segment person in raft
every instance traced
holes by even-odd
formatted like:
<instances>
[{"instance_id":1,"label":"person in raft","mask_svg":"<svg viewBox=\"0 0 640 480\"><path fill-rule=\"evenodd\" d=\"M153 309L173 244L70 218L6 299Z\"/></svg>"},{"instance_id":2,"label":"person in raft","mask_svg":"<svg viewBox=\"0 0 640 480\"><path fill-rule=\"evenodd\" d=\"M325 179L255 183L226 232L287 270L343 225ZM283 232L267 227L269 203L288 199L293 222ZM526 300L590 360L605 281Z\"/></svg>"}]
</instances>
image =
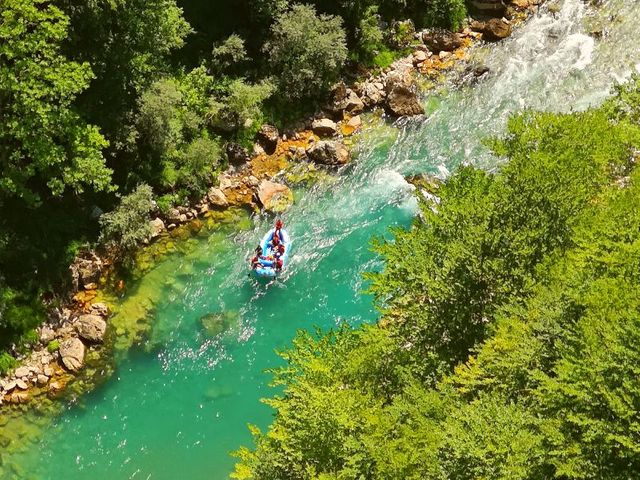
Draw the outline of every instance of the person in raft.
<instances>
[{"instance_id":1,"label":"person in raft","mask_svg":"<svg viewBox=\"0 0 640 480\"><path fill-rule=\"evenodd\" d=\"M274 232L273 236L278 236L280 241L284 241L284 238L282 233L283 223L281 219L278 219L275 224Z\"/></svg>"},{"instance_id":2,"label":"person in raft","mask_svg":"<svg viewBox=\"0 0 640 480\"><path fill-rule=\"evenodd\" d=\"M252 259L251 261L252 269L256 269L260 264L260 259L264 259L262 247L258 245L255 250L255 255Z\"/></svg>"}]
</instances>

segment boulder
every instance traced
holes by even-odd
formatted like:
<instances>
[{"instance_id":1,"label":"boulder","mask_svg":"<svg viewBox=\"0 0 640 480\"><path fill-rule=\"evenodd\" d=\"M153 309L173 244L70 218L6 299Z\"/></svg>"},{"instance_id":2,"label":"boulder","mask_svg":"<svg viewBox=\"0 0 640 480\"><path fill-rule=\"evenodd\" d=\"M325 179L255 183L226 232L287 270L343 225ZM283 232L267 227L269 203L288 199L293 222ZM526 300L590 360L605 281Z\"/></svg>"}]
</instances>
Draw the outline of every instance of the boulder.
<instances>
[{"instance_id":1,"label":"boulder","mask_svg":"<svg viewBox=\"0 0 640 480\"><path fill-rule=\"evenodd\" d=\"M257 191L257 196L264 209L276 213L284 212L293 202L293 194L289 187L285 185L277 183L267 180L263 180L260 184Z\"/></svg>"},{"instance_id":2,"label":"boulder","mask_svg":"<svg viewBox=\"0 0 640 480\"><path fill-rule=\"evenodd\" d=\"M10 392L14 389L16 388L17 384L15 380L11 380L11 381L6 382L3 387L4 391L6 392Z\"/></svg>"},{"instance_id":3,"label":"boulder","mask_svg":"<svg viewBox=\"0 0 640 480\"><path fill-rule=\"evenodd\" d=\"M164 231L165 227L165 225L163 221L159 218L155 218L149 222L150 229L151 231L150 238L153 239L158 237Z\"/></svg>"},{"instance_id":4,"label":"boulder","mask_svg":"<svg viewBox=\"0 0 640 480\"><path fill-rule=\"evenodd\" d=\"M227 144L226 148L226 152L229 163L233 165L239 166L247 163L250 159L247 149L236 143L231 142Z\"/></svg>"},{"instance_id":5,"label":"boulder","mask_svg":"<svg viewBox=\"0 0 640 480\"><path fill-rule=\"evenodd\" d=\"M41 387L47 384L49 380L49 377L41 374L37 376L37 385Z\"/></svg>"},{"instance_id":6,"label":"boulder","mask_svg":"<svg viewBox=\"0 0 640 480\"><path fill-rule=\"evenodd\" d=\"M99 316L91 314L86 314L80 316L75 326L79 336L88 342L99 343L103 341L106 329L106 322Z\"/></svg>"},{"instance_id":7,"label":"boulder","mask_svg":"<svg viewBox=\"0 0 640 480\"><path fill-rule=\"evenodd\" d=\"M55 338L55 331L51 328L47 326L43 326L40 330L40 342L45 345L46 345Z\"/></svg>"},{"instance_id":8,"label":"boulder","mask_svg":"<svg viewBox=\"0 0 640 480\"><path fill-rule=\"evenodd\" d=\"M509 37L511 34L511 25L503 20L501 19L495 18L484 22L474 21L471 25L472 29L483 34L483 39L489 41L497 41Z\"/></svg>"},{"instance_id":9,"label":"boulder","mask_svg":"<svg viewBox=\"0 0 640 480\"><path fill-rule=\"evenodd\" d=\"M266 153L270 155L274 153L276 149L278 143L279 137L279 131L275 126L264 124L256 134L256 140Z\"/></svg>"},{"instance_id":10,"label":"boulder","mask_svg":"<svg viewBox=\"0 0 640 480\"><path fill-rule=\"evenodd\" d=\"M226 196L220 188L213 187L209 189L207 194L207 198L210 204L216 207L228 207L228 201Z\"/></svg>"},{"instance_id":11,"label":"boulder","mask_svg":"<svg viewBox=\"0 0 640 480\"><path fill-rule=\"evenodd\" d=\"M97 302L97 303L92 304L90 308L90 313L104 317L108 316L109 312L109 308L106 304L101 302Z\"/></svg>"},{"instance_id":12,"label":"boulder","mask_svg":"<svg viewBox=\"0 0 640 480\"><path fill-rule=\"evenodd\" d=\"M59 351L63 364L69 371L76 372L83 366L85 351L85 347L81 340L77 338L68 338L61 343Z\"/></svg>"},{"instance_id":13,"label":"boulder","mask_svg":"<svg viewBox=\"0 0 640 480\"><path fill-rule=\"evenodd\" d=\"M335 115L339 115L343 112L346 112L354 114L362 112L365 106L362 100L355 91L346 87L345 83L339 83L334 89L331 96L331 100L326 108Z\"/></svg>"},{"instance_id":14,"label":"boulder","mask_svg":"<svg viewBox=\"0 0 640 480\"><path fill-rule=\"evenodd\" d=\"M91 283L98 283L102 270L102 261L95 254L89 253L84 255L90 258L76 258L73 263L69 268L71 273L74 289L77 289Z\"/></svg>"},{"instance_id":15,"label":"boulder","mask_svg":"<svg viewBox=\"0 0 640 480\"><path fill-rule=\"evenodd\" d=\"M29 368L25 366L24 366L17 368L14 372L14 374L16 378L20 378L28 376L30 372Z\"/></svg>"},{"instance_id":16,"label":"boulder","mask_svg":"<svg viewBox=\"0 0 640 480\"><path fill-rule=\"evenodd\" d=\"M17 379L16 381L16 385L19 389L23 390L27 390L28 389L28 385L25 381L21 379Z\"/></svg>"},{"instance_id":17,"label":"boulder","mask_svg":"<svg viewBox=\"0 0 640 480\"><path fill-rule=\"evenodd\" d=\"M330 141L319 141L310 147L307 151L307 155L311 161L321 164L330 165L343 165L348 163L350 159L350 153L346 146L340 142Z\"/></svg>"},{"instance_id":18,"label":"boulder","mask_svg":"<svg viewBox=\"0 0 640 480\"><path fill-rule=\"evenodd\" d=\"M171 208L168 212L166 216L167 221L170 223L180 223L180 218L181 214L179 210L176 208Z\"/></svg>"},{"instance_id":19,"label":"boulder","mask_svg":"<svg viewBox=\"0 0 640 480\"><path fill-rule=\"evenodd\" d=\"M439 53L443 51L451 52L462 46L463 42L463 38L460 34L444 30L432 30L423 32L422 38L427 47L434 53Z\"/></svg>"},{"instance_id":20,"label":"boulder","mask_svg":"<svg viewBox=\"0 0 640 480\"><path fill-rule=\"evenodd\" d=\"M422 50L416 50L413 54L413 61L415 65L419 65L427 60L428 56L426 52Z\"/></svg>"},{"instance_id":21,"label":"boulder","mask_svg":"<svg viewBox=\"0 0 640 480\"><path fill-rule=\"evenodd\" d=\"M51 377L55 374L54 368L48 365L44 367L43 372L45 376Z\"/></svg>"},{"instance_id":22,"label":"boulder","mask_svg":"<svg viewBox=\"0 0 640 480\"><path fill-rule=\"evenodd\" d=\"M327 118L314 120L312 125L312 129L315 134L319 136L334 136L337 132L337 127L336 123L331 120Z\"/></svg>"},{"instance_id":23,"label":"boulder","mask_svg":"<svg viewBox=\"0 0 640 480\"><path fill-rule=\"evenodd\" d=\"M404 116L410 116L424 114L424 109L413 90L403 85L396 85L391 91L387 97L385 106L387 111L392 115L399 117Z\"/></svg>"}]
</instances>

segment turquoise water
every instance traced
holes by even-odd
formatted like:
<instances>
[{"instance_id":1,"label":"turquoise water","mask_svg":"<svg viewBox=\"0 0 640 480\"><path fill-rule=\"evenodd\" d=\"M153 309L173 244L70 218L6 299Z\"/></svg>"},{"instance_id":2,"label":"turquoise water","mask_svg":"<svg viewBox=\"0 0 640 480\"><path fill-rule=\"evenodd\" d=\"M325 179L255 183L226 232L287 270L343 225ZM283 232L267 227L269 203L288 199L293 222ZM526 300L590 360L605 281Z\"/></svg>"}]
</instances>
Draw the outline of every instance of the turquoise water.
<instances>
[{"instance_id":1,"label":"turquoise water","mask_svg":"<svg viewBox=\"0 0 640 480\"><path fill-rule=\"evenodd\" d=\"M281 364L274 350L287 347L298 329L329 328L344 322L354 325L377 319L370 297L363 294L362 272L380 267L380 262L369 249L371 236L386 235L389 226L408 226L417 211L410 187L403 179L404 174L427 172L444 177L457 165L467 161L490 169L499 164L480 143L485 136L503 132L508 113L528 107L555 110L584 108L603 99L614 81L628 75L640 61L640 52L628 43L638 34L634 20L640 11L635 2L607 1L605 12L618 15L601 42L585 34L599 18L578 0L566 0L559 15L539 14L506 43L473 52L475 60L488 65L492 72L478 83L431 92L425 99L430 115L391 126L372 120L356 146L356 163L338 174L336 181L299 194L297 204L283 217L294 242L292 260L281 281L266 285L247 277L246 259L273 218L255 217L249 229L230 226L193 240L187 253L174 253L148 273L122 302L121 319L139 304L152 308L153 328L140 345L118 355L115 374L96 390L67 405L62 414L52 419L33 444L22 445L3 457L5 476L42 479L127 478L158 479L225 479L234 466L229 452L251 442L246 423L267 427L273 412L258 400L273 393L264 370ZM212 336L201 327L200 317L217 312L227 312L227 331Z\"/></svg>"}]
</instances>

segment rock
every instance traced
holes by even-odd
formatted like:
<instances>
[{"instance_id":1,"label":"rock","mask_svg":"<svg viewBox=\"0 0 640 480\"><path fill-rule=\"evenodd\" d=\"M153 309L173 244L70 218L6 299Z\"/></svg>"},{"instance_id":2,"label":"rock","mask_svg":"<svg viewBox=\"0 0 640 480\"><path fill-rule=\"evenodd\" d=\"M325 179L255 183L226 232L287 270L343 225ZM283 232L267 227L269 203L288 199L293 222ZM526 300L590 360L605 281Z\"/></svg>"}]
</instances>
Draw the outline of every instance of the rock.
<instances>
[{"instance_id":1,"label":"rock","mask_svg":"<svg viewBox=\"0 0 640 480\"><path fill-rule=\"evenodd\" d=\"M250 186L251 187L256 187L258 186L260 182L254 175L251 175L247 177L245 181L246 185Z\"/></svg>"},{"instance_id":2,"label":"rock","mask_svg":"<svg viewBox=\"0 0 640 480\"><path fill-rule=\"evenodd\" d=\"M356 129L360 128L362 125L362 121L360 116L353 116L346 124Z\"/></svg>"},{"instance_id":3,"label":"rock","mask_svg":"<svg viewBox=\"0 0 640 480\"><path fill-rule=\"evenodd\" d=\"M16 385L19 389L23 390L27 390L28 388L28 384L22 379L17 379L16 381Z\"/></svg>"},{"instance_id":4,"label":"rock","mask_svg":"<svg viewBox=\"0 0 640 480\"><path fill-rule=\"evenodd\" d=\"M229 163L233 165L238 166L242 165L248 162L250 158L248 151L240 145L232 142L227 144L226 148L226 152Z\"/></svg>"},{"instance_id":5,"label":"rock","mask_svg":"<svg viewBox=\"0 0 640 480\"><path fill-rule=\"evenodd\" d=\"M509 37L511 34L511 25L503 20L495 18L489 20L486 22L480 22L476 21L472 22L471 27L474 30L481 32L483 35L483 39L489 41L497 41Z\"/></svg>"},{"instance_id":6,"label":"rock","mask_svg":"<svg viewBox=\"0 0 640 480\"><path fill-rule=\"evenodd\" d=\"M418 65L426 61L428 57L426 53L427 52L425 52L421 50L416 50L413 54L413 63L417 65Z\"/></svg>"},{"instance_id":7,"label":"rock","mask_svg":"<svg viewBox=\"0 0 640 480\"><path fill-rule=\"evenodd\" d=\"M238 323L240 316L238 311L227 311L223 313L209 313L200 318L200 321L203 328L208 335L214 337L230 329L234 325Z\"/></svg>"},{"instance_id":8,"label":"rock","mask_svg":"<svg viewBox=\"0 0 640 480\"><path fill-rule=\"evenodd\" d=\"M101 316L105 317L109 315L109 310L108 306L104 303L100 302L91 305L90 310L92 314Z\"/></svg>"},{"instance_id":9,"label":"rock","mask_svg":"<svg viewBox=\"0 0 640 480\"><path fill-rule=\"evenodd\" d=\"M179 220L180 223L186 223L188 219L187 215L183 213L183 214L180 215Z\"/></svg>"},{"instance_id":10,"label":"rock","mask_svg":"<svg viewBox=\"0 0 640 480\"><path fill-rule=\"evenodd\" d=\"M106 329L106 322L99 316L91 314L86 314L80 316L75 326L80 337L85 340L90 342L99 343L103 341Z\"/></svg>"},{"instance_id":11,"label":"rock","mask_svg":"<svg viewBox=\"0 0 640 480\"><path fill-rule=\"evenodd\" d=\"M4 388L5 392L11 392L12 390L16 388L17 384L15 380L11 380L4 384Z\"/></svg>"},{"instance_id":12,"label":"rock","mask_svg":"<svg viewBox=\"0 0 640 480\"><path fill-rule=\"evenodd\" d=\"M202 215L208 212L209 211L209 207L208 203L204 203L199 206L199 214Z\"/></svg>"},{"instance_id":13,"label":"rock","mask_svg":"<svg viewBox=\"0 0 640 480\"><path fill-rule=\"evenodd\" d=\"M179 210L176 208L171 208L168 212L166 216L167 221L170 223L179 223L181 214Z\"/></svg>"},{"instance_id":14,"label":"rock","mask_svg":"<svg viewBox=\"0 0 640 480\"><path fill-rule=\"evenodd\" d=\"M362 98L367 106L372 106L380 104L384 98L385 94L384 89L384 85L379 82L372 83L366 82L368 83L363 84L361 90Z\"/></svg>"},{"instance_id":15,"label":"rock","mask_svg":"<svg viewBox=\"0 0 640 480\"><path fill-rule=\"evenodd\" d=\"M277 213L282 212L288 208L293 202L293 194L289 187L285 185L277 183L267 180L263 180L260 184L257 191L257 197L265 210Z\"/></svg>"},{"instance_id":16,"label":"rock","mask_svg":"<svg viewBox=\"0 0 640 480\"><path fill-rule=\"evenodd\" d=\"M14 372L14 374L16 378L20 378L28 376L30 372L29 368L25 366L24 366L17 368Z\"/></svg>"},{"instance_id":17,"label":"rock","mask_svg":"<svg viewBox=\"0 0 640 480\"><path fill-rule=\"evenodd\" d=\"M228 201L226 196L220 188L212 187L207 193L207 198L211 205L217 207L228 207Z\"/></svg>"},{"instance_id":18,"label":"rock","mask_svg":"<svg viewBox=\"0 0 640 480\"><path fill-rule=\"evenodd\" d=\"M319 141L308 149L306 152L310 160L316 163L328 165L343 165L349 162L350 158L350 154L349 151L345 145L339 142L331 141Z\"/></svg>"},{"instance_id":19,"label":"rock","mask_svg":"<svg viewBox=\"0 0 640 480\"><path fill-rule=\"evenodd\" d=\"M22 404L27 403L30 399L30 398L27 392L15 392L7 398L10 403L17 404Z\"/></svg>"},{"instance_id":20,"label":"rock","mask_svg":"<svg viewBox=\"0 0 640 480\"><path fill-rule=\"evenodd\" d=\"M412 90L402 85L396 85L387 97L385 106L388 113L398 117L405 116L410 116L424 114L424 109L417 96Z\"/></svg>"},{"instance_id":21,"label":"rock","mask_svg":"<svg viewBox=\"0 0 640 480\"><path fill-rule=\"evenodd\" d=\"M256 134L256 139L259 144L264 150L267 154L271 155L275 152L279 139L279 134L278 130L275 126L264 124Z\"/></svg>"},{"instance_id":22,"label":"rock","mask_svg":"<svg viewBox=\"0 0 640 480\"><path fill-rule=\"evenodd\" d=\"M40 330L40 342L45 345L46 345L55 338L55 331L51 328L47 326L43 326Z\"/></svg>"},{"instance_id":23,"label":"rock","mask_svg":"<svg viewBox=\"0 0 640 480\"><path fill-rule=\"evenodd\" d=\"M38 386L42 387L43 386L47 384L49 380L49 377L41 374L37 376L37 380L36 381Z\"/></svg>"},{"instance_id":24,"label":"rock","mask_svg":"<svg viewBox=\"0 0 640 480\"><path fill-rule=\"evenodd\" d=\"M64 386L61 382L55 381L53 382L51 382L49 386L49 391L52 393L57 393L63 390Z\"/></svg>"},{"instance_id":25,"label":"rock","mask_svg":"<svg viewBox=\"0 0 640 480\"><path fill-rule=\"evenodd\" d=\"M315 134L319 136L334 136L337 132L337 127L336 123L331 120L327 118L314 120L312 125L312 129Z\"/></svg>"},{"instance_id":26,"label":"rock","mask_svg":"<svg viewBox=\"0 0 640 480\"><path fill-rule=\"evenodd\" d=\"M77 338L68 338L61 343L59 351L64 366L70 371L75 372L79 370L83 366L85 351L85 347L81 340Z\"/></svg>"},{"instance_id":27,"label":"rock","mask_svg":"<svg viewBox=\"0 0 640 480\"><path fill-rule=\"evenodd\" d=\"M362 112L365 106L362 100L358 95L358 94L351 89L346 87L345 83L339 83L334 89L332 93L330 102L326 108L335 115L339 115L345 111L353 114Z\"/></svg>"},{"instance_id":28,"label":"rock","mask_svg":"<svg viewBox=\"0 0 640 480\"><path fill-rule=\"evenodd\" d=\"M85 255L91 258L76 258L73 263L69 268L70 269L74 288L77 289L91 283L98 283L102 270L102 262L99 257L92 253L91 252Z\"/></svg>"},{"instance_id":29,"label":"rock","mask_svg":"<svg viewBox=\"0 0 640 480\"><path fill-rule=\"evenodd\" d=\"M165 227L165 225L163 221L159 218L155 218L149 222L150 227L151 231L150 238L154 239L158 237L164 231Z\"/></svg>"},{"instance_id":30,"label":"rock","mask_svg":"<svg viewBox=\"0 0 640 480\"><path fill-rule=\"evenodd\" d=\"M97 284L95 283L88 283L84 285L84 289L88 291L89 290L96 290L97 288Z\"/></svg>"},{"instance_id":31,"label":"rock","mask_svg":"<svg viewBox=\"0 0 640 480\"><path fill-rule=\"evenodd\" d=\"M462 46L463 42L463 38L460 34L444 30L437 30L423 31L422 40L433 53L437 54L443 51L451 52Z\"/></svg>"},{"instance_id":32,"label":"rock","mask_svg":"<svg viewBox=\"0 0 640 480\"><path fill-rule=\"evenodd\" d=\"M44 375L49 376L47 377L52 377L54 373L54 368L49 365L48 365L44 367L43 371Z\"/></svg>"}]
</instances>

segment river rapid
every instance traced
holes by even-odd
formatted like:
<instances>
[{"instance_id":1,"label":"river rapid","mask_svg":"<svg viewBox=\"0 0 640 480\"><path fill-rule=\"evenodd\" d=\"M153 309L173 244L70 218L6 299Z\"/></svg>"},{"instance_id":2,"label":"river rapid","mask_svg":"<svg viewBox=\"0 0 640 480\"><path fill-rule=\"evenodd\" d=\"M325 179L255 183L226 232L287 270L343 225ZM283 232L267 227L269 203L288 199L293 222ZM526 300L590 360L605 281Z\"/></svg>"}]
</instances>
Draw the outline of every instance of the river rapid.
<instances>
[{"instance_id":1,"label":"river rapid","mask_svg":"<svg viewBox=\"0 0 640 480\"><path fill-rule=\"evenodd\" d=\"M0 478L66 479L224 479L232 471L234 460L228 453L251 442L247 422L266 429L274 413L259 400L275 393L264 370L282 364L274 350L287 347L298 329L329 328L345 322L352 325L375 321L377 316L360 274L382 266L369 247L371 237L387 235L390 226L408 226L416 212L416 203L404 175L429 172L444 179L460 163L469 163L492 170L500 165L481 143L484 137L503 134L509 114L528 108L555 111L580 110L599 103L608 95L613 84L623 80L640 67L640 4L633 0L608 0L595 9L581 0L566 0L553 3L560 8L543 9L501 44L473 48L473 62L490 68L485 77L456 86L447 83L425 95L426 116L390 125L372 117L354 145L356 161L338 174L336 180L296 193L296 203L283 218L294 242L290 264L280 281L267 285L247 277L246 259L273 219L235 217L235 221L185 241L189 248L177 248L128 289L127 297L121 299L110 329L122 328L138 311L152 316L152 327L140 346L123 345L115 359L115 373L94 391L67 403L59 414L45 419L27 416L0 426L4 431L28 429L3 447ZM209 332L202 328L200 318L210 313L224 313L222 321Z\"/></svg>"}]
</instances>

